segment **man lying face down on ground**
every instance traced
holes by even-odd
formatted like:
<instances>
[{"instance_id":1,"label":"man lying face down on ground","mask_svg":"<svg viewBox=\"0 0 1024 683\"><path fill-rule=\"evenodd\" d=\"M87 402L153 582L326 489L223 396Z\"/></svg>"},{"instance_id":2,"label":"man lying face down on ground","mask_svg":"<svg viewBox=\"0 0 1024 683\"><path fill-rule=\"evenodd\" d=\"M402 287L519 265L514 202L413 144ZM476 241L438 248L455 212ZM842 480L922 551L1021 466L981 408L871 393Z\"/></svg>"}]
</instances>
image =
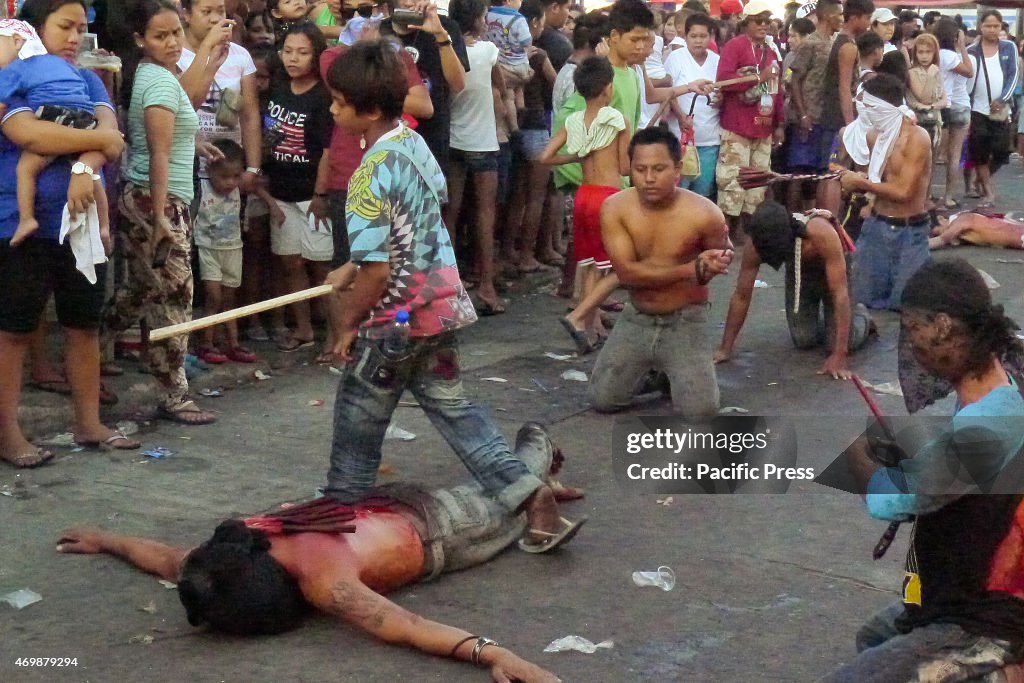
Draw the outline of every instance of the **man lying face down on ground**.
<instances>
[{"instance_id":1,"label":"man lying face down on ground","mask_svg":"<svg viewBox=\"0 0 1024 683\"><path fill-rule=\"evenodd\" d=\"M486 638L412 614L381 595L404 585L486 562L523 535L526 525L525 513L509 513L474 484L429 492L413 486L399 484L378 488L380 496L355 506L342 506L328 497L258 517L221 522L211 539L190 550L147 539L120 535L93 528L74 528L63 533L56 550L62 553L112 554L147 572L175 582L190 624L241 635L280 633L297 627L310 607L337 616L390 643L409 645L431 654L466 660L489 669L493 680L550 683L560 679ZM545 482L561 460L541 426L527 423L519 432L514 455ZM580 492L556 485L557 498L578 497ZM529 551L537 544L519 543ZM548 548L569 542L570 536Z\"/></svg>"}]
</instances>

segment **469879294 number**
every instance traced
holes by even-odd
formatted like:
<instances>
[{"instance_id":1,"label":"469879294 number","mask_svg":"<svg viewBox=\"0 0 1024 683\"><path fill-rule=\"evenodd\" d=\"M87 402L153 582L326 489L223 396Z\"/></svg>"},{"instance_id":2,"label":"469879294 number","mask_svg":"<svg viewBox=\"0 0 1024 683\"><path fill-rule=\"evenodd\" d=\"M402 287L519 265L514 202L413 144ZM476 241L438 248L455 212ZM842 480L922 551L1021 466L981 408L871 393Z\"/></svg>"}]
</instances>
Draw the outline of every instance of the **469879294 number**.
<instances>
[{"instance_id":1,"label":"469879294 number","mask_svg":"<svg viewBox=\"0 0 1024 683\"><path fill-rule=\"evenodd\" d=\"M77 658L55 657L20 657L15 660L15 665L21 667L61 667L78 666Z\"/></svg>"}]
</instances>

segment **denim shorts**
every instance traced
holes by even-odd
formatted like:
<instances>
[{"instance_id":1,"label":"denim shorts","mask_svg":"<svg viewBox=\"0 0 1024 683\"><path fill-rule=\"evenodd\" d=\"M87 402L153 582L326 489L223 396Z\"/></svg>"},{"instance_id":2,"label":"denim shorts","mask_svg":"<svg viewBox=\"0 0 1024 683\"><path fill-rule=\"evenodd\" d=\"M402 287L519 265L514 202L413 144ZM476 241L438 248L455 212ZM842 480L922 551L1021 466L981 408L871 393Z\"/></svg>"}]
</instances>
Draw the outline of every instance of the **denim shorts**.
<instances>
[{"instance_id":1,"label":"denim shorts","mask_svg":"<svg viewBox=\"0 0 1024 683\"><path fill-rule=\"evenodd\" d=\"M537 161L550 140L550 133L545 129L525 129L521 131L520 143L523 154L531 161Z\"/></svg>"},{"instance_id":2,"label":"denim shorts","mask_svg":"<svg viewBox=\"0 0 1024 683\"><path fill-rule=\"evenodd\" d=\"M965 128L969 126L971 119L971 107L951 106L941 110L941 117L943 128L951 128L956 129Z\"/></svg>"},{"instance_id":3,"label":"denim shorts","mask_svg":"<svg viewBox=\"0 0 1024 683\"><path fill-rule=\"evenodd\" d=\"M498 151L465 151L452 148L450 151L450 162L464 165L469 173L498 171Z\"/></svg>"}]
</instances>

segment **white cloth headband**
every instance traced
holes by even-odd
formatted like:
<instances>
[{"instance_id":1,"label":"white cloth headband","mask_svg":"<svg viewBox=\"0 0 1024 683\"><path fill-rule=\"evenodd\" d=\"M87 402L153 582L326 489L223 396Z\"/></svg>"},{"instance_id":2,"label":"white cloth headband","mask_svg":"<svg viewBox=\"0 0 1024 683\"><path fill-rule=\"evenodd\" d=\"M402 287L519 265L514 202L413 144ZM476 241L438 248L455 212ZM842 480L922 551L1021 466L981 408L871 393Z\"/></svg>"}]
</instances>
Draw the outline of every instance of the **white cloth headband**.
<instances>
[{"instance_id":1,"label":"white cloth headband","mask_svg":"<svg viewBox=\"0 0 1024 683\"><path fill-rule=\"evenodd\" d=\"M18 58L25 59L35 56L46 55L47 51L33 27L26 22L14 19L2 19L0 22L0 36L18 36L24 39L25 42L19 51Z\"/></svg>"},{"instance_id":2,"label":"white cloth headband","mask_svg":"<svg viewBox=\"0 0 1024 683\"><path fill-rule=\"evenodd\" d=\"M893 145L898 137L904 118L916 120L912 111L905 105L897 107L865 91L860 96L860 100L857 104L858 116L854 122L846 127L843 138L844 145L854 162L860 165L868 165L868 178L873 182L881 182L881 177ZM878 134L873 148L868 148L867 133L873 130Z\"/></svg>"}]
</instances>

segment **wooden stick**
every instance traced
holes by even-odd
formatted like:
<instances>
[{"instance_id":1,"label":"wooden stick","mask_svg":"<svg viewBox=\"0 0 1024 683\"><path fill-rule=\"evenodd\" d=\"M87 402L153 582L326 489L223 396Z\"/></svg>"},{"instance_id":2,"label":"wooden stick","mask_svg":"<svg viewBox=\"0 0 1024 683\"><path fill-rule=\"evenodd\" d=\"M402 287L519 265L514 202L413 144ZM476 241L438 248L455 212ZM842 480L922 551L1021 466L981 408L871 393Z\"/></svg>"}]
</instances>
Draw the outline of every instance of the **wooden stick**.
<instances>
[{"instance_id":1,"label":"wooden stick","mask_svg":"<svg viewBox=\"0 0 1024 683\"><path fill-rule=\"evenodd\" d=\"M149 336L149 342L159 341L173 337L183 335L212 326L301 301L326 295L333 291L333 285L321 285L267 300L251 304L194 320L189 322L163 327L152 331Z\"/></svg>"},{"instance_id":2,"label":"wooden stick","mask_svg":"<svg viewBox=\"0 0 1024 683\"><path fill-rule=\"evenodd\" d=\"M742 77L720 81L713 83L711 87L715 89L731 85L759 80L758 75L750 75ZM669 98L660 103L659 108L651 119L646 127L649 128L656 126L669 106L673 98ZM699 97L702 95L694 95Z\"/></svg>"}]
</instances>

